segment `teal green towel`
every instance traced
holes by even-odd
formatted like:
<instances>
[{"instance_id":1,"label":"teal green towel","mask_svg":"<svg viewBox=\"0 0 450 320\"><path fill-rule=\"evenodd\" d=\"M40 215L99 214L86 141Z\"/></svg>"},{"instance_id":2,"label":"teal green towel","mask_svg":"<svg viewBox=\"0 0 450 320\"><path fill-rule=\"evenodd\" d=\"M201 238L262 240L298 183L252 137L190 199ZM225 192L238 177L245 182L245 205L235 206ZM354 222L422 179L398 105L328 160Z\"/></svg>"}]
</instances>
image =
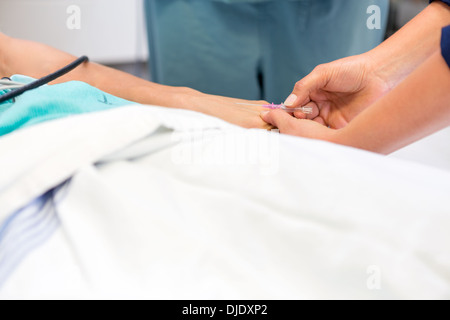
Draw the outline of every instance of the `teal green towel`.
<instances>
[{"instance_id":1,"label":"teal green towel","mask_svg":"<svg viewBox=\"0 0 450 320\"><path fill-rule=\"evenodd\" d=\"M73 81L54 85L47 85L27 92L16 98L14 103L11 101L0 104L0 136L10 133L16 130L47 121L66 117L72 115L105 110L128 105L137 104L132 102L113 96L102 91L85 83L77 81ZM14 75L11 80L18 82L27 83L35 80L29 77L18 75ZM6 91L0 91L0 95L5 94Z\"/></svg>"}]
</instances>

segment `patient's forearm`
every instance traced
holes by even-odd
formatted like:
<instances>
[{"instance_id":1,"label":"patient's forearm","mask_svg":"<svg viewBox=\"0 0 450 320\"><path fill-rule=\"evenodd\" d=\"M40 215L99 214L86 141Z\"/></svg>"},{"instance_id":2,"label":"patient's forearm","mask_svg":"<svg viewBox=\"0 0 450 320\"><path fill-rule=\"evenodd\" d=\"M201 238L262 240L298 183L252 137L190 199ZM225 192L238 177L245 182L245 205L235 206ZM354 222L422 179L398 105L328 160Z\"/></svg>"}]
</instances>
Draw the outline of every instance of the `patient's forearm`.
<instances>
[{"instance_id":1,"label":"patient's forearm","mask_svg":"<svg viewBox=\"0 0 450 320\"><path fill-rule=\"evenodd\" d=\"M372 59L375 65L379 66L376 71L382 79L386 79L390 87L394 87L410 74L414 70L433 54L439 47L441 35L441 29L450 24L450 7L439 1L435 1L395 34L373 50L365 54Z\"/></svg>"},{"instance_id":2,"label":"patient's forearm","mask_svg":"<svg viewBox=\"0 0 450 320\"><path fill-rule=\"evenodd\" d=\"M450 70L440 52L438 51L392 91L362 113L357 117L337 135L338 143L386 154L390 153L450 125Z\"/></svg>"},{"instance_id":3,"label":"patient's forearm","mask_svg":"<svg viewBox=\"0 0 450 320\"><path fill-rule=\"evenodd\" d=\"M83 64L51 84L53 84L76 80L85 82L106 92L121 98L143 104L148 104L196 111L220 118L231 123L245 127L270 129L272 127L260 119L259 115L261 107L244 107L235 103L244 101L235 99L205 94L192 89L181 87L173 87L156 84L117 70L90 62ZM0 76L10 76L14 74L24 74L35 78L39 78L55 71L75 60L76 57L45 45L29 41L10 38L0 33Z\"/></svg>"},{"instance_id":4,"label":"patient's forearm","mask_svg":"<svg viewBox=\"0 0 450 320\"><path fill-rule=\"evenodd\" d=\"M57 83L66 82L72 80L77 80L85 82L106 92L125 99L145 104L152 104L170 107L182 107L178 102L178 94L190 90L185 88L177 88L165 86L146 81L123 72L90 62L82 65L66 75L52 83ZM76 59L76 57L45 45L35 42L11 38L4 35L0 34L0 70L2 76L9 76L15 74L22 74L37 78L41 77L55 71Z\"/></svg>"}]
</instances>

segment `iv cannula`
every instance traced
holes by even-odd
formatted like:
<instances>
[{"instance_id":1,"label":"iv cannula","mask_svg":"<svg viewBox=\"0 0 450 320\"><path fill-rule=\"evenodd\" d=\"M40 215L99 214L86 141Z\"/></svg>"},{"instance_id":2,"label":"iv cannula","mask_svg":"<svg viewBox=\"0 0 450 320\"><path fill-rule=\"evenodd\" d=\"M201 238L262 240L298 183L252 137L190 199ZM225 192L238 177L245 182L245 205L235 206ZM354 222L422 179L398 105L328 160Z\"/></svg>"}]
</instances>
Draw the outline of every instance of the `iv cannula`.
<instances>
[{"instance_id":1,"label":"iv cannula","mask_svg":"<svg viewBox=\"0 0 450 320\"><path fill-rule=\"evenodd\" d=\"M293 112L291 113L298 111L302 112L305 114L312 114L313 112L313 108L311 107L300 107L290 108L286 106L283 104L265 104L265 105L246 103L237 103L235 104L242 105L253 106L276 110L276 109L283 110L287 112Z\"/></svg>"}]
</instances>

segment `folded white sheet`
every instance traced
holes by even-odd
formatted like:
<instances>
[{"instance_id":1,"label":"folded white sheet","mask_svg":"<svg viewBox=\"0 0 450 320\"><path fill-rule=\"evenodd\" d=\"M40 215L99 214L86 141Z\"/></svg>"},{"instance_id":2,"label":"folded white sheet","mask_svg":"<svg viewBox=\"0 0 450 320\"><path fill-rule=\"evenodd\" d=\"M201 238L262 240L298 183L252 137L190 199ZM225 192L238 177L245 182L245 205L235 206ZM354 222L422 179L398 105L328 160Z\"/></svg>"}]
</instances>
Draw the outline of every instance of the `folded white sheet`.
<instances>
[{"instance_id":1,"label":"folded white sheet","mask_svg":"<svg viewBox=\"0 0 450 320\"><path fill-rule=\"evenodd\" d=\"M450 234L450 172L322 142L283 136L265 131L240 129L213 118L191 112L151 107L132 107L56 121L0 139L0 165L10 164L11 172L0 178L0 223L39 194L71 177L70 181L55 194L55 207L61 226L50 239L24 259L0 289L0 298L156 298L219 299L380 298L450 298Z\"/></svg>"}]
</instances>

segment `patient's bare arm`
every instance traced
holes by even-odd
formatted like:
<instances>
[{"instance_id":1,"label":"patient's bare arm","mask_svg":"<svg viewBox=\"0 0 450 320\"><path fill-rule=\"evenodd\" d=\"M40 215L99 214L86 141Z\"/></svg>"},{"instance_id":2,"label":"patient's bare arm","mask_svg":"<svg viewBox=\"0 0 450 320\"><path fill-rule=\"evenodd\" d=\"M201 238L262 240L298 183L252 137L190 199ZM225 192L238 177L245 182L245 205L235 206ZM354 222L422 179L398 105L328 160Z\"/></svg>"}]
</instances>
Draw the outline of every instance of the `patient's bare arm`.
<instances>
[{"instance_id":1,"label":"patient's bare arm","mask_svg":"<svg viewBox=\"0 0 450 320\"><path fill-rule=\"evenodd\" d=\"M245 127L269 128L271 127L259 118L260 108L246 107L236 105L240 100L204 94L193 89L181 87L173 87L156 84L117 70L90 62L84 64L73 71L57 80L53 84L74 80L83 81L106 92L124 99L144 104L150 104L174 108L187 109L218 117L229 122ZM0 33L0 77L16 74L22 74L37 78L44 76L72 62L76 57L53 48L39 43L12 38Z\"/></svg>"}]
</instances>

